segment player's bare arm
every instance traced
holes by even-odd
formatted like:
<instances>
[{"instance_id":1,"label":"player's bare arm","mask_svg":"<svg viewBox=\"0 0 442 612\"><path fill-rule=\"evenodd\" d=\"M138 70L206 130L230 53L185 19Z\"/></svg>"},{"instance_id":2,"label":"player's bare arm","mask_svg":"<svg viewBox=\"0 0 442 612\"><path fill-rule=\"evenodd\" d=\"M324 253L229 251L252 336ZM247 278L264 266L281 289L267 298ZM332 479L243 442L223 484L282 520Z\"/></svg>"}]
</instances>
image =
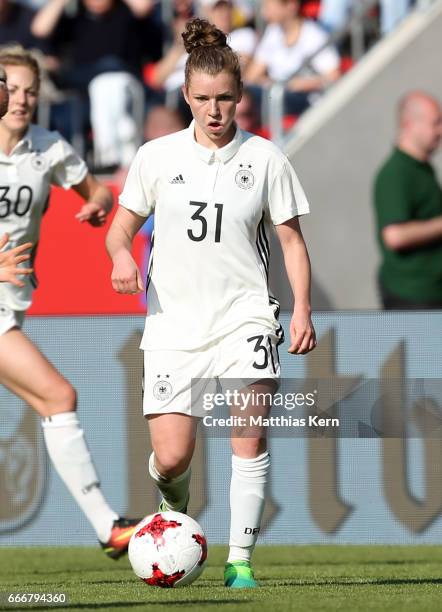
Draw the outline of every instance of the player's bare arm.
<instances>
[{"instance_id":1,"label":"player's bare arm","mask_svg":"<svg viewBox=\"0 0 442 612\"><path fill-rule=\"evenodd\" d=\"M312 350L316 345L315 331L311 319L310 287L311 283L311 269L308 253L299 223L299 219L295 217L284 223L275 226L278 237L282 247L287 274L294 296L295 303L294 310L290 325L291 344L287 352L295 354L304 354Z\"/></svg>"},{"instance_id":2,"label":"player's bare arm","mask_svg":"<svg viewBox=\"0 0 442 612\"><path fill-rule=\"evenodd\" d=\"M117 210L106 238L106 249L113 263L113 268L111 278L113 289L119 293L128 294L134 294L145 290L139 269L131 254L132 242L136 234L147 219L121 206Z\"/></svg>"},{"instance_id":3,"label":"player's bare arm","mask_svg":"<svg viewBox=\"0 0 442 612\"><path fill-rule=\"evenodd\" d=\"M113 195L109 188L98 181L92 174L88 173L81 183L72 187L86 202L75 216L80 222L87 222L96 227L104 225L107 217L113 206Z\"/></svg>"},{"instance_id":4,"label":"player's bare arm","mask_svg":"<svg viewBox=\"0 0 442 612\"><path fill-rule=\"evenodd\" d=\"M18 277L22 275L28 275L32 273L32 268L28 268L18 267L19 264L30 259L30 255L28 251L33 247L32 243L28 242L11 249L5 251L1 251L7 244L9 240L8 234L4 234L0 239L0 282L8 282L18 287L23 287L24 283Z\"/></svg>"}]
</instances>

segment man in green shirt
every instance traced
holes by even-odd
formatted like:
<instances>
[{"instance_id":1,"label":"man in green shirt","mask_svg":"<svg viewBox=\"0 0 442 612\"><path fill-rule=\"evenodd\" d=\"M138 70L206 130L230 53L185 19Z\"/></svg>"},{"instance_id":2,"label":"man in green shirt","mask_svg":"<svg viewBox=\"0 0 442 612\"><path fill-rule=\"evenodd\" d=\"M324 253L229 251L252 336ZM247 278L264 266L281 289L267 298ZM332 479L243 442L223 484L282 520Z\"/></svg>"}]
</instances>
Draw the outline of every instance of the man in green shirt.
<instances>
[{"instance_id":1,"label":"man in green shirt","mask_svg":"<svg viewBox=\"0 0 442 612\"><path fill-rule=\"evenodd\" d=\"M384 309L442 309L442 191L429 159L438 147L442 134L442 112L438 101L426 93L415 91L405 95L399 103L399 131L396 146L377 174L374 189L374 199L377 219L378 237L383 258L379 274L379 282Z\"/></svg>"}]
</instances>

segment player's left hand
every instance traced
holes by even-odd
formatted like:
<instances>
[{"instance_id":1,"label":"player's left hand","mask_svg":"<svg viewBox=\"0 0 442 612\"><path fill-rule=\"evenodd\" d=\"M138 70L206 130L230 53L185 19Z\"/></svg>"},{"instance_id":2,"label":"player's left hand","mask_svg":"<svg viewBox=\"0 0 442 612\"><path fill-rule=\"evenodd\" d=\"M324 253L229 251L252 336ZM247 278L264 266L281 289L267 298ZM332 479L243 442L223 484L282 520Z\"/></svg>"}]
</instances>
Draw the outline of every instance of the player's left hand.
<instances>
[{"instance_id":1,"label":"player's left hand","mask_svg":"<svg viewBox=\"0 0 442 612\"><path fill-rule=\"evenodd\" d=\"M288 352L292 354L306 354L315 348L316 344L316 337L314 327L309 313L304 310L295 310L290 323L290 337L291 343Z\"/></svg>"},{"instance_id":2,"label":"player's left hand","mask_svg":"<svg viewBox=\"0 0 442 612\"><path fill-rule=\"evenodd\" d=\"M103 225L106 221L107 216L108 212L104 208L98 204L93 202L86 202L82 207L78 213L75 216L81 223L86 222L95 227L99 227Z\"/></svg>"}]
</instances>

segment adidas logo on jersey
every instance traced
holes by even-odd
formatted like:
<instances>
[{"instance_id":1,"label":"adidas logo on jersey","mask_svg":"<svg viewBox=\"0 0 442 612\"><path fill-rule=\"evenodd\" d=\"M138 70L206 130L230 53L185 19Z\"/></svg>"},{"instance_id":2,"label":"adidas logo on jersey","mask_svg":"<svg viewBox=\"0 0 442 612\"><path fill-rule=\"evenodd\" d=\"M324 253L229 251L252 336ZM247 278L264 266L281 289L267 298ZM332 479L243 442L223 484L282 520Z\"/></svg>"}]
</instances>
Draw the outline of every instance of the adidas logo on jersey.
<instances>
[{"instance_id":1,"label":"adidas logo on jersey","mask_svg":"<svg viewBox=\"0 0 442 612\"><path fill-rule=\"evenodd\" d=\"M170 184L185 184L185 181L182 175L183 174L180 174L168 182L170 182Z\"/></svg>"}]
</instances>

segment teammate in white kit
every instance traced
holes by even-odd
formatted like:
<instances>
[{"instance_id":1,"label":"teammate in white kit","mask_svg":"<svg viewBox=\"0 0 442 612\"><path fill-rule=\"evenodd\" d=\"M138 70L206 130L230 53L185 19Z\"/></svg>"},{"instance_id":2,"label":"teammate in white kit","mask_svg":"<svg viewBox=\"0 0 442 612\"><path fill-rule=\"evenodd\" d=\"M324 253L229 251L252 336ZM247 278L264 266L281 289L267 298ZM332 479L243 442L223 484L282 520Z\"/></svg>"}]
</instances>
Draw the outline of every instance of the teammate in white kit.
<instances>
[{"instance_id":1,"label":"teammate in white kit","mask_svg":"<svg viewBox=\"0 0 442 612\"><path fill-rule=\"evenodd\" d=\"M2 251L9 241L9 234L5 234L0 240L0 282L9 282L18 286L23 286L23 281L17 276L31 274L32 270L29 268L18 267L19 264L30 259L29 251L32 247L32 243L25 243L14 248ZM6 78L6 72L0 65L0 119L7 112L9 99Z\"/></svg>"},{"instance_id":2,"label":"teammate in white kit","mask_svg":"<svg viewBox=\"0 0 442 612\"><path fill-rule=\"evenodd\" d=\"M135 293L145 288L131 253L132 239L150 214L155 213L155 230L147 283L148 315L142 343L145 361L144 412L148 420L153 449L148 468L163 496L160 510L187 511L191 462L199 413L192 404L191 379L250 379L249 392L273 393L280 371L277 348L283 334L277 319L278 303L269 293L267 282L269 258L268 231L273 223L283 249L290 284L296 299L290 327L291 343L289 352L300 355L313 349L316 342L310 315L310 263L297 217L308 212L307 199L287 158L272 143L238 129L233 118L243 89L238 58L226 43L226 36L206 21L197 19L188 22L183 37L188 54L184 94L195 119L187 130L149 142L139 150L129 172L117 212L107 237L107 249L113 261L112 284L119 293ZM225 586L237 588L256 586L250 560L260 527L270 463L264 428L232 428L232 458L230 551L224 574ZM267 415L269 407L255 402L253 413Z\"/></svg>"},{"instance_id":3,"label":"teammate in white kit","mask_svg":"<svg viewBox=\"0 0 442 612\"><path fill-rule=\"evenodd\" d=\"M57 471L95 530L99 540L108 555L116 559L125 552L136 522L121 518L110 508L99 487L99 480L76 414L76 392L71 386L20 329L26 308L30 307L35 280L25 261L30 257L25 251L38 244L41 219L46 207L51 185L59 185L67 189L72 187L85 201L76 218L81 222L87 221L94 226L102 226L112 206L112 193L89 173L84 162L58 133L48 131L31 123L38 100L40 77L38 64L32 55L18 46L0 50L0 63L6 73L9 96L9 107L0 122L0 237L0 325L0 383L25 401L41 415L45 442L50 457Z\"/></svg>"}]
</instances>

